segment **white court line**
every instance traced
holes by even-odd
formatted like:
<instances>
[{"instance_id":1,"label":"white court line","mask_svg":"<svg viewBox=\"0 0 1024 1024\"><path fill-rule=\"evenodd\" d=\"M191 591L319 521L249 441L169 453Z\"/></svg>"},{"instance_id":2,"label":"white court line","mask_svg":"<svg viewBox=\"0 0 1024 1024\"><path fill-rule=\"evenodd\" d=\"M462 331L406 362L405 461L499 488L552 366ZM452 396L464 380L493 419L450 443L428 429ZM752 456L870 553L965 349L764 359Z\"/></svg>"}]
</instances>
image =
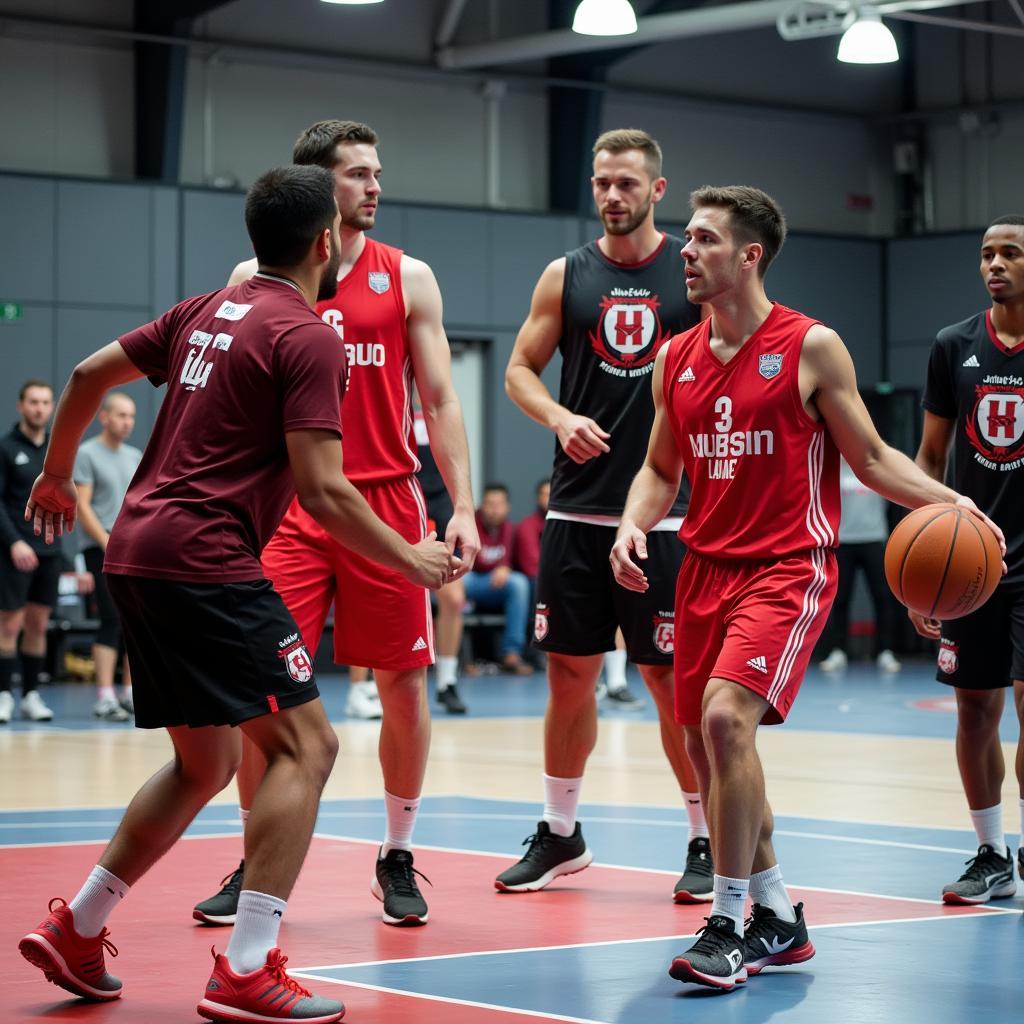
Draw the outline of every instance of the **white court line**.
<instances>
[{"instance_id":1,"label":"white court line","mask_svg":"<svg viewBox=\"0 0 1024 1024\"><path fill-rule=\"evenodd\" d=\"M109 842L109 837L99 837L101 838L44 842L20 843L0 843L0 850L14 850L92 845L101 845ZM241 833L237 831L228 833L214 833L195 835L184 835L180 837L180 841L190 841L206 839L238 838Z\"/></svg>"},{"instance_id":2,"label":"white court line","mask_svg":"<svg viewBox=\"0 0 1024 1024\"><path fill-rule=\"evenodd\" d=\"M381 992L440 1003L487 1009L494 1011L574 1024L609 1024L609 1022L586 1018L573 1017L555 1013L534 1011L515 1007L409 991L390 987L317 976L310 977L297 970L290 970L288 974L310 980Z\"/></svg>"}]
</instances>

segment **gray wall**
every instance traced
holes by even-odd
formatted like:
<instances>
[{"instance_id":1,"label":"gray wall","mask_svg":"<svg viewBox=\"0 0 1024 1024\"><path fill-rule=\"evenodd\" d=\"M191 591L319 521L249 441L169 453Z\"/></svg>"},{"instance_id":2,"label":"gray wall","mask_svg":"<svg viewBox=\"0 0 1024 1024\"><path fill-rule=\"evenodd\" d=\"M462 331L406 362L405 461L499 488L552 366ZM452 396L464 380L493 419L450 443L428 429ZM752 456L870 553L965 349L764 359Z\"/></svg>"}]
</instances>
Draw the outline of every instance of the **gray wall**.
<instances>
[{"instance_id":1,"label":"gray wall","mask_svg":"<svg viewBox=\"0 0 1024 1024\"><path fill-rule=\"evenodd\" d=\"M60 388L78 358L162 311L183 296L220 288L234 264L250 255L239 193L0 175L0 215L5 243L0 249L0 301L16 301L24 307L24 319L0 325L0 414L12 418L17 387L27 376L46 375ZM453 338L481 339L488 343L484 405L488 430L485 464L475 475L502 478L512 487L516 515L529 510L534 482L550 470L553 442L550 434L521 415L503 393L502 374L538 275L549 260L598 233L596 222L563 216L504 213L392 203L381 208L376 235L431 263L444 294L446 327ZM978 235L971 234L886 242L793 234L767 280L771 296L821 319L842 334L854 357L861 383L869 387L881 379L883 336L889 337L893 382L920 387L927 350L937 328L980 309L986 300L976 269ZM161 395L141 381L129 387L139 403L139 440L148 435ZM883 315L883 251L887 256L888 313ZM552 390L557 390L558 358L545 376ZM666 228L680 234L681 225L665 223Z\"/></svg>"}]
</instances>

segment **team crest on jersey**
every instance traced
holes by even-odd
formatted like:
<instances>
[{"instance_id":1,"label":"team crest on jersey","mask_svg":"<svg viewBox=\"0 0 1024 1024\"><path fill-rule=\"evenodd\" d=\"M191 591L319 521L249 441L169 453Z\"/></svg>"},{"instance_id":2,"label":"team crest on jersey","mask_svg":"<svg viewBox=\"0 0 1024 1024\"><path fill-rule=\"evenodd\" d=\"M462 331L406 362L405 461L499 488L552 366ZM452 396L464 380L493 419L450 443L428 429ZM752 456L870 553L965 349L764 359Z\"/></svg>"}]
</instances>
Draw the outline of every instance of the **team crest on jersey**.
<instances>
[{"instance_id":1,"label":"team crest on jersey","mask_svg":"<svg viewBox=\"0 0 1024 1024\"><path fill-rule=\"evenodd\" d=\"M391 287L390 272L370 271L368 274L368 285L373 292L379 295L386 293Z\"/></svg>"},{"instance_id":2,"label":"team crest on jersey","mask_svg":"<svg viewBox=\"0 0 1024 1024\"><path fill-rule=\"evenodd\" d=\"M653 642L658 651L667 655L674 653L674 613L661 612L653 617Z\"/></svg>"},{"instance_id":3,"label":"team crest on jersey","mask_svg":"<svg viewBox=\"0 0 1024 1024\"><path fill-rule=\"evenodd\" d=\"M1013 469L1024 460L1024 387L985 384L976 386L976 403L966 424L966 435L976 453L976 460L989 468Z\"/></svg>"},{"instance_id":4,"label":"team crest on jersey","mask_svg":"<svg viewBox=\"0 0 1024 1024\"><path fill-rule=\"evenodd\" d=\"M658 312L660 302L645 289L613 289L611 296L602 297L601 310L596 329L588 333L594 351L601 360L601 368L616 376L633 376L649 373L659 349L670 336L663 331Z\"/></svg>"},{"instance_id":5,"label":"team crest on jersey","mask_svg":"<svg viewBox=\"0 0 1024 1024\"><path fill-rule=\"evenodd\" d=\"M278 651L278 656L284 659L286 669L291 679L299 684L309 682L313 676L313 663L308 651L301 639L296 640Z\"/></svg>"},{"instance_id":6,"label":"team crest on jersey","mask_svg":"<svg viewBox=\"0 0 1024 1024\"><path fill-rule=\"evenodd\" d=\"M548 634L549 628L549 614L550 610L548 606L544 604L538 604L535 611L534 636L537 641L543 641Z\"/></svg>"},{"instance_id":7,"label":"team crest on jersey","mask_svg":"<svg viewBox=\"0 0 1024 1024\"><path fill-rule=\"evenodd\" d=\"M783 360L783 355L779 353L764 353L759 355L759 373L765 380L770 380L777 376L781 371Z\"/></svg>"},{"instance_id":8,"label":"team crest on jersey","mask_svg":"<svg viewBox=\"0 0 1024 1024\"><path fill-rule=\"evenodd\" d=\"M959 646L946 638L942 638L937 661L939 669L943 672L950 675L955 673L959 665L958 654Z\"/></svg>"}]
</instances>

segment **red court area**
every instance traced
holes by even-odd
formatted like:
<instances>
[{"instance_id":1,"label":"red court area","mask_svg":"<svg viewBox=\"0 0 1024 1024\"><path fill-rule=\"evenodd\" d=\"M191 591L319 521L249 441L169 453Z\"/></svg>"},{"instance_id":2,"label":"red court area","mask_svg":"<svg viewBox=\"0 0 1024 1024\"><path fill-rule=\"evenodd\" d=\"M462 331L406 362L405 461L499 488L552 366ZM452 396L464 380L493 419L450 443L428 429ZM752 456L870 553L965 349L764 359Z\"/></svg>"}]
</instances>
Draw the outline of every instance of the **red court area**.
<instances>
[{"instance_id":1,"label":"red court area","mask_svg":"<svg viewBox=\"0 0 1024 1024\"><path fill-rule=\"evenodd\" d=\"M472 853L418 850L415 864L434 884L422 886L430 907L430 924L405 930L381 924L378 904L368 891L376 845L317 837L291 900L280 941L293 969L518 949L633 940L691 934L702 925L707 906L675 906L670 899L674 878L661 873L594 866L537 894L498 894L492 879L507 861ZM229 929L200 927L191 921L191 906L215 890L218 880L238 863L240 840L219 838L182 841L132 892L110 921L111 938L121 954L107 965L124 983L124 998L109 1004L85 1004L51 985L17 953L17 940L44 917L50 896L70 899L102 851L102 844L0 849L0 874L7 882L0 932L0 1017L4 1024L37 1021L150 1024L181 1024L192 1019L210 972L210 945L225 948ZM346 1002L346 1020L427 1024L537 1024L536 1016L317 981L311 987ZM796 889L793 898L806 900L811 926L986 913L976 908L944 908L941 904ZM483 991L488 960L479 961Z\"/></svg>"}]
</instances>

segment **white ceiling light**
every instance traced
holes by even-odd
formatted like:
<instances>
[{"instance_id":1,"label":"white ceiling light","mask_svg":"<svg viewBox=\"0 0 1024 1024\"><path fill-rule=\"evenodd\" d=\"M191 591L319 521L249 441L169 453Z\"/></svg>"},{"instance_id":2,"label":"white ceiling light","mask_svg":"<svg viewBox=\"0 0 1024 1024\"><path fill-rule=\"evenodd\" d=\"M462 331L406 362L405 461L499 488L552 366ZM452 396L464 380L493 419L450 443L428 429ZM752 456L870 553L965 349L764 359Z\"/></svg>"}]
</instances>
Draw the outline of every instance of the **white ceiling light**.
<instances>
[{"instance_id":1,"label":"white ceiling light","mask_svg":"<svg viewBox=\"0 0 1024 1024\"><path fill-rule=\"evenodd\" d=\"M322 2L334 4L355 5L363 5L383 2L383 0L322 0Z\"/></svg>"},{"instance_id":2,"label":"white ceiling light","mask_svg":"<svg viewBox=\"0 0 1024 1024\"><path fill-rule=\"evenodd\" d=\"M637 23L635 13L629 0L582 0L576 10L572 27L573 32L584 35L605 36L627 35L637 32Z\"/></svg>"},{"instance_id":3,"label":"white ceiling light","mask_svg":"<svg viewBox=\"0 0 1024 1024\"><path fill-rule=\"evenodd\" d=\"M857 10L857 18L844 33L840 41L837 55L839 61L847 63L864 64L890 63L900 60L895 38L887 26L883 23L877 10L872 7L862 7Z\"/></svg>"}]
</instances>

